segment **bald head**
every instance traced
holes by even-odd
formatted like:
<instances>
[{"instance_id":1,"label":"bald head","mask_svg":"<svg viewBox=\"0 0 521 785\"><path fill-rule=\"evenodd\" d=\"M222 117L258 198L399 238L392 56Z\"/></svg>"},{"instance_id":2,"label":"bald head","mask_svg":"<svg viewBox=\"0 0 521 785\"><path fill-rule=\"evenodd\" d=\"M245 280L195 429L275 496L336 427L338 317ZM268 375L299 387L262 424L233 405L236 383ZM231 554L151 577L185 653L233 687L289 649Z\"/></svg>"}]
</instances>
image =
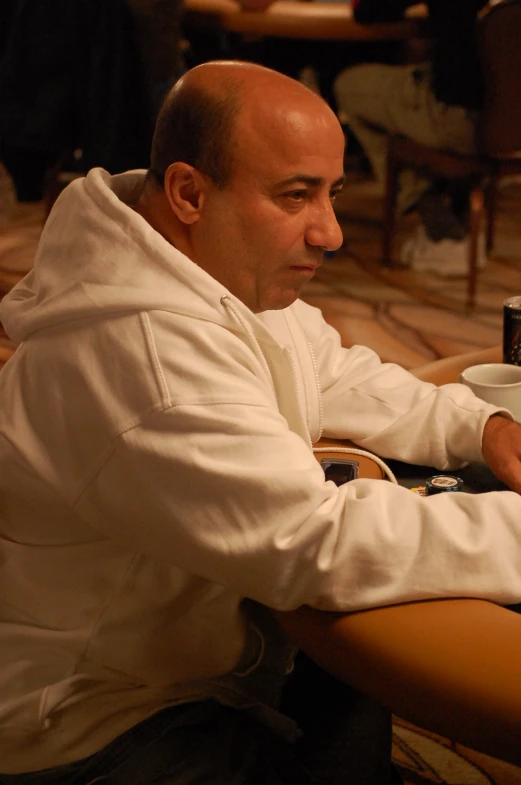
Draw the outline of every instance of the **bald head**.
<instances>
[{"instance_id":1,"label":"bald head","mask_svg":"<svg viewBox=\"0 0 521 785\"><path fill-rule=\"evenodd\" d=\"M241 142L252 134L272 136L282 130L293 131L288 125L293 123L295 132L299 130L299 116L303 113L326 118L337 123L335 115L322 99L300 83L282 74L256 64L231 61L219 61L201 64L187 72L174 86L166 98L158 118L152 148L150 172L162 186L167 168L176 161L187 163L209 177L220 188L224 188L229 181Z\"/></svg>"},{"instance_id":2,"label":"bald head","mask_svg":"<svg viewBox=\"0 0 521 785\"><path fill-rule=\"evenodd\" d=\"M287 76L250 63L219 62L201 65L188 72L172 89L161 111L154 140L152 159L153 174L161 188L149 177L135 208L166 240L227 289L255 313L290 306L320 264L325 251L338 249L343 237L332 206L343 182L344 135L335 114L320 97Z\"/></svg>"}]
</instances>

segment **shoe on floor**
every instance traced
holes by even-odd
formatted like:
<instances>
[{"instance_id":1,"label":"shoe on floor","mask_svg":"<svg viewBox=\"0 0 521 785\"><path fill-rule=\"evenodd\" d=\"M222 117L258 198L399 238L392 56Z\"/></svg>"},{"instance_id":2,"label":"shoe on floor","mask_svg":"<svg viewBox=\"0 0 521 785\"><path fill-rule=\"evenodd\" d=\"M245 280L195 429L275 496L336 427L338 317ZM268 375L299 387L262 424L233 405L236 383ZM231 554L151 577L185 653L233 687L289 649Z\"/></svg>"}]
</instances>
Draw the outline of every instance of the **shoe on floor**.
<instances>
[{"instance_id":1,"label":"shoe on floor","mask_svg":"<svg viewBox=\"0 0 521 785\"><path fill-rule=\"evenodd\" d=\"M468 273L468 254L470 238L468 236L461 240L444 239L437 242L430 240L426 233L424 228L421 224L412 236L407 239L402 246L400 253L400 261L405 265L418 272L427 272L446 277L465 277ZM478 269L483 269L487 262L485 250L484 237L480 236L478 240L478 256L477 263Z\"/></svg>"}]
</instances>

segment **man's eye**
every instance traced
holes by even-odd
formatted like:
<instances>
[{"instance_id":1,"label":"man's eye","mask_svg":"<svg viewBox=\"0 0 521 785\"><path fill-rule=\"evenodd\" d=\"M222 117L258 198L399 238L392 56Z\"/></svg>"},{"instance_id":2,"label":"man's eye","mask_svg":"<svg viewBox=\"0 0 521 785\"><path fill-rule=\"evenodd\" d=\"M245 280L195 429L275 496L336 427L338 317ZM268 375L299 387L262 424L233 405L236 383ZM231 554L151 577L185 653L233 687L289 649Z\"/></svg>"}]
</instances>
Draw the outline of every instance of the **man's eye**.
<instances>
[{"instance_id":1,"label":"man's eye","mask_svg":"<svg viewBox=\"0 0 521 785\"><path fill-rule=\"evenodd\" d=\"M332 203L334 203L336 199L337 196L341 193L342 189L337 189L337 190L330 192L330 199Z\"/></svg>"},{"instance_id":2,"label":"man's eye","mask_svg":"<svg viewBox=\"0 0 521 785\"><path fill-rule=\"evenodd\" d=\"M289 200L297 201L301 201L306 198L307 192L304 190L296 190L294 191L288 192L284 194L285 197L291 199Z\"/></svg>"}]
</instances>

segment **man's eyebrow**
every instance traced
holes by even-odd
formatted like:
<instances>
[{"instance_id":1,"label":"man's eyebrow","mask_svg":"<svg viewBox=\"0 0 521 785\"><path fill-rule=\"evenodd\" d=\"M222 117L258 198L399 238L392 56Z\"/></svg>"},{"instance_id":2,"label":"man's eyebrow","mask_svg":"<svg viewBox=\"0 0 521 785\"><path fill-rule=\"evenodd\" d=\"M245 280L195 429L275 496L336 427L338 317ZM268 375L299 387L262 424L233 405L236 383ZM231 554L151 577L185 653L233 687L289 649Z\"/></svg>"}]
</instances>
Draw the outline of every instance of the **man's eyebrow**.
<instances>
[{"instance_id":1,"label":"man's eyebrow","mask_svg":"<svg viewBox=\"0 0 521 785\"><path fill-rule=\"evenodd\" d=\"M302 174L297 174L281 181L276 185L279 187L287 187L295 184L300 183L313 187L318 187L323 186L326 182L325 178ZM346 177L344 173L330 186L333 188L338 187L344 184Z\"/></svg>"}]
</instances>

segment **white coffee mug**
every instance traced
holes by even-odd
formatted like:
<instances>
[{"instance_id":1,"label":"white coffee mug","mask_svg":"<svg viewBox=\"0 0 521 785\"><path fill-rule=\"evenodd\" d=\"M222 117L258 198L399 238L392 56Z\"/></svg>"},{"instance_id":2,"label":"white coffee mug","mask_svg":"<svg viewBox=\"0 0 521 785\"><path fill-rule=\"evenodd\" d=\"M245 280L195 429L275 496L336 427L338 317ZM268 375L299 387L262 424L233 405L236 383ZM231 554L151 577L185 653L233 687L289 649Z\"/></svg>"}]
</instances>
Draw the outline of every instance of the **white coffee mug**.
<instances>
[{"instance_id":1,"label":"white coffee mug","mask_svg":"<svg viewBox=\"0 0 521 785\"><path fill-rule=\"evenodd\" d=\"M476 396L494 405L508 409L518 421L521 421L521 367L509 364L493 363L486 363L469 367L460 374L459 381L472 389Z\"/></svg>"}]
</instances>

